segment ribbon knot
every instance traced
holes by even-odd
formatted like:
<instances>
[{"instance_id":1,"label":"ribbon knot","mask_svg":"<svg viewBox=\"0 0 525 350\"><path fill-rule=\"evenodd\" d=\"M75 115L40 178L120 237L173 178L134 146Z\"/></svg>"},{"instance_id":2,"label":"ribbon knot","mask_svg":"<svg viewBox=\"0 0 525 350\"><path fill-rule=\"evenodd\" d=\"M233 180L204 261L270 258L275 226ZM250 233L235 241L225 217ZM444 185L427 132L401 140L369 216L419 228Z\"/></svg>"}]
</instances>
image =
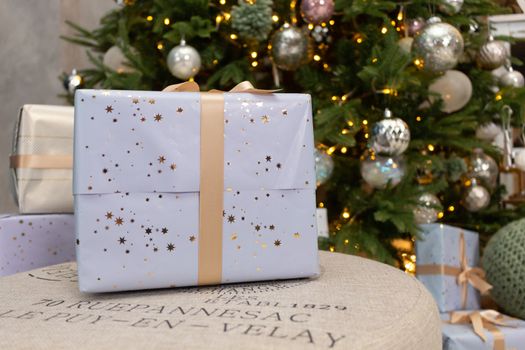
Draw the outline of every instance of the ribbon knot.
<instances>
[{"instance_id":1,"label":"ribbon knot","mask_svg":"<svg viewBox=\"0 0 525 350\"><path fill-rule=\"evenodd\" d=\"M477 335L485 342L487 341L487 337L485 333L485 329L492 333L494 339L493 350L505 350L505 341L504 336L500 329L496 326L515 327L506 323L505 319L511 320L512 318L504 316L504 315L494 310L482 310L484 311L463 312L459 311L451 312L449 323L452 324L471 324L474 332Z\"/></svg>"}]
</instances>

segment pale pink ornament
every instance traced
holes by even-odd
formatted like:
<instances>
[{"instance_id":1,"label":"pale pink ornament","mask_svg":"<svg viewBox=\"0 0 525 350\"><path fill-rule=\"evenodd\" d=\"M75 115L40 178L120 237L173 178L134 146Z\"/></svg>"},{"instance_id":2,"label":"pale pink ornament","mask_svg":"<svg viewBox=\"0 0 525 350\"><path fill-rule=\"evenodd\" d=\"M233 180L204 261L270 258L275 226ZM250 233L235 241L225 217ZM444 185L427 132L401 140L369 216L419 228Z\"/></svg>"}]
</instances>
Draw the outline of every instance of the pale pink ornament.
<instances>
[{"instance_id":1,"label":"pale pink ornament","mask_svg":"<svg viewBox=\"0 0 525 350\"><path fill-rule=\"evenodd\" d=\"M319 24L328 21L332 16L334 12L334 0L303 0L300 7L302 16L305 21L309 23L315 24Z\"/></svg>"}]
</instances>

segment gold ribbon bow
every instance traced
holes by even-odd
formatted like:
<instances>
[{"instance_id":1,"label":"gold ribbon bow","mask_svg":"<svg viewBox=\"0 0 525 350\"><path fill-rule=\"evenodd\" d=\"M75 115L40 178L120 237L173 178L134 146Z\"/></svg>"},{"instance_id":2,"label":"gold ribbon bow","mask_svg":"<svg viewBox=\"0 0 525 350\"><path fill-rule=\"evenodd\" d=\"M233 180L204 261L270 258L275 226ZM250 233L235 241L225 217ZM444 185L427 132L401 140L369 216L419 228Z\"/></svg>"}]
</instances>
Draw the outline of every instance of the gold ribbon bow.
<instances>
[{"instance_id":1,"label":"gold ribbon bow","mask_svg":"<svg viewBox=\"0 0 525 350\"><path fill-rule=\"evenodd\" d=\"M484 331L485 329L492 333L494 339L493 348L495 350L505 350L505 342L504 335L497 326L515 327L506 323L505 319L511 320L512 318L504 316L504 315L494 310L482 310L484 311L463 312L459 311L451 312L449 323L452 324L472 324L474 332L477 335L485 342L488 341Z\"/></svg>"},{"instance_id":2,"label":"gold ribbon bow","mask_svg":"<svg viewBox=\"0 0 525 350\"><path fill-rule=\"evenodd\" d=\"M199 210L199 235L198 258L198 285L218 284L222 282L222 225L224 178L224 92L219 90L213 90L201 93L200 138L200 177ZM274 92L276 90L263 90L254 88L250 82L244 81L234 87L230 92L235 93L250 93L265 94ZM194 82L185 82L167 87L162 91L169 92L200 92L198 84Z\"/></svg>"},{"instance_id":3,"label":"gold ribbon bow","mask_svg":"<svg viewBox=\"0 0 525 350\"><path fill-rule=\"evenodd\" d=\"M489 291L492 287L489 283L485 281L485 274L484 270L478 267L469 267L467 259L465 245L465 239L462 231L460 234L459 246L460 268L448 265L439 264L419 265L416 267L417 273L422 275L427 274L440 274L452 276L456 276L456 283L461 286L461 292L462 308L466 308L468 292L468 286L469 284L483 294Z\"/></svg>"}]
</instances>

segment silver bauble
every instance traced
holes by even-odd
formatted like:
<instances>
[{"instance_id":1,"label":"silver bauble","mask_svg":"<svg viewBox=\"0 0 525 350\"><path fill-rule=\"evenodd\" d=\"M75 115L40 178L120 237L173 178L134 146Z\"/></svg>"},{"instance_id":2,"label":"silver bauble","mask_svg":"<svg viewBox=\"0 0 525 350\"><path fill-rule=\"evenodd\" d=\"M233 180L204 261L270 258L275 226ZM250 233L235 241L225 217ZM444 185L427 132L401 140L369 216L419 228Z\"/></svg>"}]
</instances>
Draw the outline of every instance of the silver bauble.
<instances>
[{"instance_id":1,"label":"silver bauble","mask_svg":"<svg viewBox=\"0 0 525 350\"><path fill-rule=\"evenodd\" d=\"M391 187L398 185L401 181L405 174L405 163L403 157L388 157L377 155L370 155L361 161L361 174L366 183L371 186L378 189L384 189L389 183Z\"/></svg>"},{"instance_id":2,"label":"silver bauble","mask_svg":"<svg viewBox=\"0 0 525 350\"><path fill-rule=\"evenodd\" d=\"M277 31L273 35L270 42L271 44L271 56L273 61L277 67L283 70L291 71L295 70L310 60L312 52L311 43L308 35L302 30L286 23Z\"/></svg>"},{"instance_id":3,"label":"silver bauble","mask_svg":"<svg viewBox=\"0 0 525 350\"><path fill-rule=\"evenodd\" d=\"M303 18L307 23L318 24L328 21L332 16L334 12L334 0L302 0L300 6L301 14Z\"/></svg>"},{"instance_id":4,"label":"silver bauble","mask_svg":"<svg viewBox=\"0 0 525 350\"><path fill-rule=\"evenodd\" d=\"M420 64L425 70L436 73L445 71L454 68L463 52L464 44L463 38L460 32L453 26L449 24L441 22L438 18L433 17L427 21L427 25L422 30L414 39L413 47L412 48L418 59Z\"/></svg>"},{"instance_id":5,"label":"silver bauble","mask_svg":"<svg viewBox=\"0 0 525 350\"><path fill-rule=\"evenodd\" d=\"M487 207L490 203L490 194L488 190L484 187L473 182L471 186L466 189L464 198L463 199L463 205L468 211L472 212L476 212L481 210Z\"/></svg>"},{"instance_id":6,"label":"silver bauble","mask_svg":"<svg viewBox=\"0 0 525 350\"><path fill-rule=\"evenodd\" d=\"M489 40L482 46L478 52L476 59L477 63L484 69L492 70L497 68L504 64L508 58L508 51L506 47L504 42L499 40L495 40L491 37L489 37Z\"/></svg>"},{"instance_id":7,"label":"silver bauble","mask_svg":"<svg viewBox=\"0 0 525 350\"><path fill-rule=\"evenodd\" d=\"M442 0L440 1L439 10L447 15L451 15L459 13L463 5L464 1L465 0Z\"/></svg>"},{"instance_id":8,"label":"silver bauble","mask_svg":"<svg viewBox=\"0 0 525 350\"><path fill-rule=\"evenodd\" d=\"M524 87L525 83L525 79L522 73L518 71L513 70L513 68L509 67L508 71L501 76L499 80L500 85L503 87L512 87L519 88Z\"/></svg>"},{"instance_id":9,"label":"silver bauble","mask_svg":"<svg viewBox=\"0 0 525 350\"><path fill-rule=\"evenodd\" d=\"M134 68L130 66L128 60L124 54L119 46L114 45L104 54L103 59L103 64L106 66L119 73L129 73L134 72Z\"/></svg>"},{"instance_id":10,"label":"silver bauble","mask_svg":"<svg viewBox=\"0 0 525 350\"><path fill-rule=\"evenodd\" d=\"M419 17L418 18L414 18L410 19L407 20L405 25L407 26L407 34L410 36L414 36L418 34L422 30L425 25L425 21L423 18Z\"/></svg>"},{"instance_id":11,"label":"silver bauble","mask_svg":"<svg viewBox=\"0 0 525 350\"><path fill-rule=\"evenodd\" d=\"M442 112L451 113L460 110L469 102L472 95L473 88L470 80L467 75L460 71L454 70L448 70L440 77L433 82L429 87L430 92L439 94L439 95L443 101L441 108ZM435 97L431 95L429 100L433 101Z\"/></svg>"},{"instance_id":12,"label":"silver bauble","mask_svg":"<svg viewBox=\"0 0 525 350\"><path fill-rule=\"evenodd\" d=\"M316 148L314 151L316 178L317 186L318 186L326 182L330 177L333 172L334 164L332 157L325 152Z\"/></svg>"},{"instance_id":13,"label":"silver bauble","mask_svg":"<svg viewBox=\"0 0 525 350\"><path fill-rule=\"evenodd\" d=\"M442 205L440 201L434 194L430 193L423 193L418 199L418 203L413 212L416 224L427 224L435 222L438 218L438 214L442 209Z\"/></svg>"},{"instance_id":14,"label":"silver bauble","mask_svg":"<svg viewBox=\"0 0 525 350\"><path fill-rule=\"evenodd\" d=\"M402 37L397 43L398 46L400 47L402 51L408 54L410 54L413 42L413 38L411 37Z\"/></svg>"},{"instance_id":15,"label":"silver bauble","mask_svg":"<svg viewBox=\"0 0 525 350\"><path fill-rule=\"evenodd\" d=\"M84 82L84 80L82 76L78 73L76 69L73 69L70 74L66 76L63 82L63 87L67 90L69 94L73 95L75 92L77 88L81 88Z\"/></svg>"},{"instance_id":16,"label":"silver bauble","mask_svg":"<svg viewBox=\"0 0 525 350\"><path fill-rule=\"evenodd\" d=\"M371 131L370 146L377 154L382 155L396 156L402 154L408 147L410 140L410 130L407 124L401 118L391 118L391 112L387 109L385 112L385 118L379 121L374 124Z\"/></svg>"},{"instance_id":17,"label":"silver bauble","mask_svg":"<svg viewBox=\"0 0 525 350\"><path fill-rule=\"evenodd\" d=\"M201 59L200 55L196 49L189 45L182 39L180 45L172 48L167 57L167 65L172 75L182 80L186 80L195 76L199 71L201 64Z\"/></svg>"},{"instance_id":18,"label":"silver bauble","mask_svg":"<svg viewBox=\"0 0 525 350\"><path fill-rule=\"evenodd\" d=\"M482 149L476 148L473 152L469 160L469 169L468 176L477 180L479 183L492 189L497 185L497 179L499 171L497 162L489 156L484 153Z\"/></svg>"},{"instance_id":19,"label":"silver bauble","mask_svg":"<svg viewBox=\"0 0 525 350\"><path fill-rule=\"evenodd\" d=\"M490 142L494 140L498 134L502 133L502 127L492 122L490 122L479 126L476 130L476 136L477 138L485 141Z\"/></svg>"}]
</instances>

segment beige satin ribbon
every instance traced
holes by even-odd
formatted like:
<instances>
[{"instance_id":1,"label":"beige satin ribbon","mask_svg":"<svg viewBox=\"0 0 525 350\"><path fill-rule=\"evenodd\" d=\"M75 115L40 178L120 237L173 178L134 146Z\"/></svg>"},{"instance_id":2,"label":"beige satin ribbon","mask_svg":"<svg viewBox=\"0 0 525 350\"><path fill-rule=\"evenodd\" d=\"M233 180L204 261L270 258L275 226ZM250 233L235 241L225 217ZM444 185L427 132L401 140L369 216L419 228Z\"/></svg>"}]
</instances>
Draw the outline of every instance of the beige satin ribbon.
<instances>
[{"instance_id":1,"label":"beige satin ribbon","mask_svg":"<svg viewBox=\"0 0 525 350\"><path fill-rule=\"evenodd\" d=\"M511 320L511 317L507 317L494 310L485 310L481 311L467 312L456 311L450 313L450 317L449 324L472 324L475 335L476 333L485 343L487 340L484 330L485 329L492 333L494 339L493 348L495 350L505 350L505 342L504 335L497 326L514 327L513 325L508 325L505 320Z\"/></svg>"},{"instance_id":2,"label":"beige satin ribbon","mask_svg":"<svg viewBox=\"0 0 525 350\"><path fill-rule=\"evenodd\" d=\"M201 94L200 139L200 176L199 221L198 285L218 284L222 282L222 224L224 181L224 92L219 90L212 90ZM163 91L170 92L199 92L199 86L194 82L186 82L166 87ZM234 87L230 92L264 93L271 93L275 90L265 90L255 89L251 83L245 81Z\"/></svg>"},{"instance_id":3,"label":"beige satin ribbon","mask_svg":"<svg viewBox=\"0 0 525 350\"><path fill-rule=\"evenodd\" d=\"M14 155L10 156L10 167L13 168L50 169L71 169L73 166L73 157L70 155L45 155L29 154L27 155Z\"/></svg>"},{"instance_id":4,"label":"beige satin ribbon","mask_svg":"<svg viewBox=\"0 0 525 350\"><path fill-rule=\"evenodd\" d=\"M472 267L468 266L468 262L466 254L464 234L461 232L459 241L460 255L460 268L448 265L437 264L419 265L416 268L417 274L423 275L428 274L439 274L451 276L456 276L456 281L461 287L461 291L462 307L465 308L466 306L468 294L468 284L472 285L472 286L483 294L489 291L493 287L489 283L485 281L485 274L484 270L478 267Z\"/></svg>"}]
</instances>

